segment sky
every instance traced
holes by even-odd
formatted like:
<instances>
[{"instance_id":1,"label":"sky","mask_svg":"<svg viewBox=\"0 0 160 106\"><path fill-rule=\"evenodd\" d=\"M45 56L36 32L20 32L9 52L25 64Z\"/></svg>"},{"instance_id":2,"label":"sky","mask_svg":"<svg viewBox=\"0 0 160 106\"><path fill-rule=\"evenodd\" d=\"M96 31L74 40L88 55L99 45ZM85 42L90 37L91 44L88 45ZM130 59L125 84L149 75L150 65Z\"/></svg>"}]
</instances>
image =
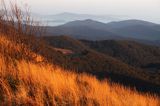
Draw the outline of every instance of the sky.
<instances>
[{"instance_id":1,"label":"sky","mask_svg":"<svg viewBox=\"0 0 160 106\"><path fill-rule=\"evenodd\" d=\"M137 19L141 19L160 23L160 0L18 0L16 1L20 4L22 4L23 1L23 4L27 3L31 8L32 11L36 13L43 14L55 14L65 12L77 13L86 14L92 14L99 15L97 14L106 15L123 15L131 17Z\"/></svg>"}]
</instances>

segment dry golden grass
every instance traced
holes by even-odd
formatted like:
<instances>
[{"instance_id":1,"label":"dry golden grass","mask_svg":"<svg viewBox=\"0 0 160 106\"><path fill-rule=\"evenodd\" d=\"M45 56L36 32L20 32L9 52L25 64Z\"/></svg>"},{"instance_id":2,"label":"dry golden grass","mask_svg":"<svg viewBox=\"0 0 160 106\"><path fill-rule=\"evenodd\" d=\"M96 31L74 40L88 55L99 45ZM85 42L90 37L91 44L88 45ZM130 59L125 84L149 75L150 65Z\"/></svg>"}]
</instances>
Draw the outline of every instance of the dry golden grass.
<instances>
[{"instance_id":1,"label":"dry golden grass","mask_svg":"<svg viewBox=\"0 0 160 106\"><path fill-rule=\"evenodd\" d=\"M25 17L21 10L18 6L11 3L11 13L6 11L8 10L5 4L5 0L1 0L0 4L5 11L3 12L6 14L0 14L0 106L160 106L160 98L149 94L142 94L137 92L137 91L126 88L120 85L114 84L111 85L107 80L103 81L98 81L95 77L85 74L77 74L73 72L65 70L53 64L47 63L45 58L40 55L33 52L33 49L38 49L38 52L42 47L43 46L37 46L41 48L34 47L41 43L37 43L35 39L32 39L33 35L37 32L41 34L41 29L28 26L29 25L35 25L28 11L26 11L27 15ZM26 19L26 25L23 29L22 26L24 26L23 19ZM21 36L23 35L27 35L27 37ZM17 28L14 28L16 24Z\"/></svg>"},{"instance_id":2,"label":"dry golden grass","mask_svg":"<svg viewBox=\"0 0 160 106\"><path fill-rule=\"evenodd\" d=\"M38 63L43 59L39 54L38 57L41 58L37 60L34 58L37 63L24 59L19 60L11 58L10 60L6 60L7 57L12 57L12 52L17 55L16 53L29 54L23 56L28 56L33 54L37 55L26 48L22 45L16 44L12 41L10 41L6 36L2 35L0 37L0 47L9 52L0 52L0 105L5 106L13 105L40 106L98 106L160 106L160 98L147 94L142 94L128 88L116 84L110 85L109 81L99 81L94 77L89 75L83 74L77 74L60 68L48 63Z\"/></svg>"}]
</instances>

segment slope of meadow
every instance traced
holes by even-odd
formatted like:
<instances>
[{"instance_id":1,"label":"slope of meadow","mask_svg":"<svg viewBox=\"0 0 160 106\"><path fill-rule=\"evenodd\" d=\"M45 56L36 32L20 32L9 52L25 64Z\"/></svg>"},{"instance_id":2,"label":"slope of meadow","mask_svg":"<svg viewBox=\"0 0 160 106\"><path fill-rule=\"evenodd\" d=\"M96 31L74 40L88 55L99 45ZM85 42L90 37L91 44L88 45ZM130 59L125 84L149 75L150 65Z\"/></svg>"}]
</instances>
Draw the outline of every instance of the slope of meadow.
<instances>
[{"instance_id":1,"label":"slope of meadow","mask_svg":"<svg viewBox=\"0 0 160 106\"><path fill-rule=\"evenodd\" d=\"M25 44L17 43L12 40L10 40L8 36L1 34L0 39L0 98L0 105L7 105L5 106L14 105L19 105L42 106L46 105L53 106L62 106L66 105L73 106L77 105L78 106L83 106L85 105L90 106L94 105L97 106L101 105L102 106L160 106L160 100L158 97L148 94L142 94L132 89L123 87L124 86L109 83L107 80L103 81L99 81L94 77L89 75L83 74L78 74L63 69L59 67L46 62L45 63L45 58L29 50Z\"/></svg>"},{"instance_id":2,"label":"slope of meadow","mask_svg":"<svg viewBox=\"0 0 160 106\"><path fill-rule=\"evenodd\" d=\"M26 17L22 13L15 3L15 5L11 3L11 7L12 13L8 12L4 0L2 0L2 6L4 10L4 15L0 13L0 106L160 106L160 97L150 94L143 94L138 92L132 88L126 88L120 85L112 83L106 80L101 81L97 79L93 76L85 74L86 73L79 74L72 71L66 70L54 64L50 63L48 58L52 54L48 54L47 49L43 49L46 47L41 40L37 39L33 35L40 33L41 35L41 29L28 26L29 25L34 25L32 19L31 20L28 14ZM43 52L48 56L42 56ZM23 19L26 19L26 23L25 25Z\"/></svg>"}]
</instances>

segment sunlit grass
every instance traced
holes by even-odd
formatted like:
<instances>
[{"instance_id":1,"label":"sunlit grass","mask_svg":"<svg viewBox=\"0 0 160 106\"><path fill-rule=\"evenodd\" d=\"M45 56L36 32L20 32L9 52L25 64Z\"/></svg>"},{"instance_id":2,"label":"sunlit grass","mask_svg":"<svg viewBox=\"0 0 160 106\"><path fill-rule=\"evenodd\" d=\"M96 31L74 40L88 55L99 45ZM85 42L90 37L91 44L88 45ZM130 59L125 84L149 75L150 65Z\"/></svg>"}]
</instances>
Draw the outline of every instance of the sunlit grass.
<instances>
[{"instance_id":1,"label":"sunlit grass","mask_svg":"<svg viewBox=\"0 0 160 106\"><path fill-rule=\"evenodd\" d=\"M95 77L85 74L77 74L73 72L52 65L52 64L45 62L40 62L43 58L39 55L37 56L41 59L36 59L33 61L38 61L38 63L30 61L24 58L17 60L12 58L8 60L5 59L8 57L12 57L13 53L18 55L18 53L25 54L22 56L29 56L33 54L37 55L23 46L10 41L7 37L3 35L4 36L0 36L0 46L5 50L9 51L4 53L2 51L0 54L0 90L1 88L0 95L0 105L21 105L42 106L46 105L55 106L62 106L66 105L71 106L85 106L83 105L92 106L92 105L99 106L156 106L160 106L160 98L157 97L150 94L141 94L134 90L129 89L117 84L110 84L107 80L101 81L97 80Z\"/></svg>"},{"instance_id":2,"label":"sunlit grass","mask_svg":"<svg viewBox=\"0 0 160 106\"><path fill-rule=\"evenodd\" d=\"M8 12L5 4L5 0L1 0L3 9L5 10L5 14L0 14L0 76L0 106L160 106L160 98L149 94L143 94L129 88L126 88L120 85L116 84L111 84L106 80L100 81L93 76L85 74L86 73L81 74L75 73L72 71L62 69L62 68L50 63L43 57L39 54L36 54L41 50L43 50L41 46L37 46L42 42L36 42L37 40L33 37L36 32L41 33L41 29L34 28L27 25L32 25L33 21L29 18L30 14L24 17L21 10L18 6L11 3L11 9L13 13ZM24 26L23 19L28 19L25 29L21 26ZM6 18L11 20L6 23Z\"/></svg>"}]
</instances>

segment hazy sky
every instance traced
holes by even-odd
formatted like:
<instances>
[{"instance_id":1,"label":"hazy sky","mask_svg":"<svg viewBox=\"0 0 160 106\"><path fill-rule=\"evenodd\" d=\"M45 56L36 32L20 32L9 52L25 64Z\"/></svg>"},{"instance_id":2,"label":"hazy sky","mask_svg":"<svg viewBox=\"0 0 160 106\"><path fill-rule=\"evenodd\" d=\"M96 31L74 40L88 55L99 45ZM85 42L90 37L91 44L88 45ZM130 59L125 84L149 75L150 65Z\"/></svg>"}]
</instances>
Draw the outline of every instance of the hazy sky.
<instances>
[{"instance_id":1,"label":"hazy sky","mask_svg":"<svg viewBox=\"0 0 160 106\"><path fill-rule=\"evenodd\" d=\"M46 14L54 14L64 12L80 13L93 14L103 14L122 15L126 15L131 17L134 18L142 19L155 22L159 22L160 24L160 0L16 0L20 3L22 1L29 4L31 6L31 10L37 13Z\"/></svg>"}]
</instances>

